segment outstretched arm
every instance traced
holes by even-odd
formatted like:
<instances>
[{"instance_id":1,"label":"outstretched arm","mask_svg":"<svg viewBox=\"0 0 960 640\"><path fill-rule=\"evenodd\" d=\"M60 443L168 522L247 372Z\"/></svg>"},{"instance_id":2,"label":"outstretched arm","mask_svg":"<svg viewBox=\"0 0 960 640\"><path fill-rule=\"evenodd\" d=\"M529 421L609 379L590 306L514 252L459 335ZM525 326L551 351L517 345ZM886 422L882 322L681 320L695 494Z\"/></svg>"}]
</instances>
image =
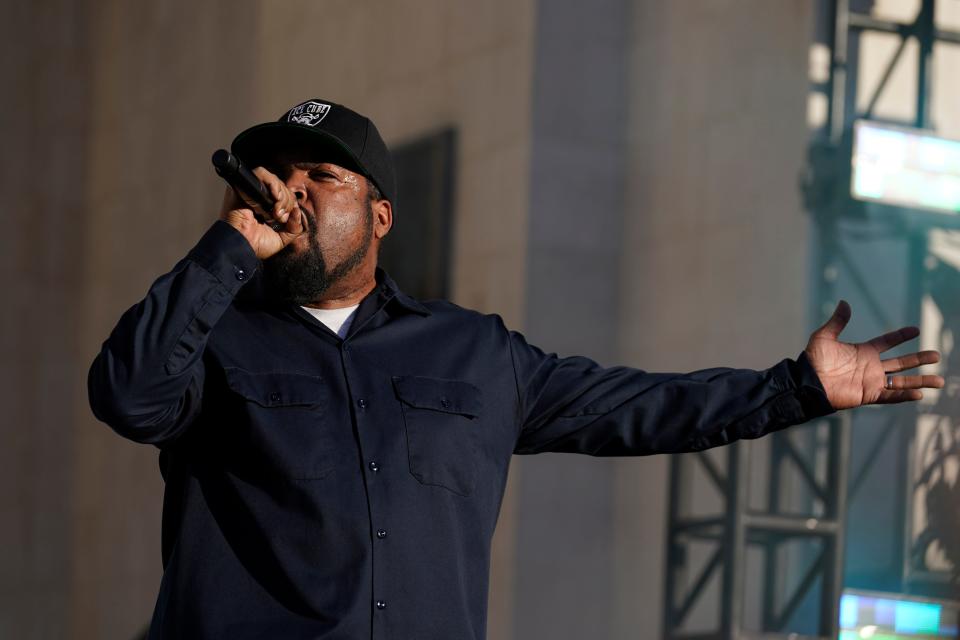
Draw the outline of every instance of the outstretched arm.
<instances>
[{"instance_id":1,"label":"outstretched arm","mask_svg":"<svg viewBox=\"0 0 960 640\"><path fill-rule=\"evenodd\" d=\"M787 359L766 370L718 368L681 374L653 373L625 367L604 368L583 357L559 358L528 344L519 333L510 336L520 404L520 430L515 453L536 453L546 451L586 453L592 455L637 455L693 451L731 443L737 439L753 438L836 411L874 403L892 403L921 399L921 389L943 387L943 377L932 375L893 375L921 365L939 362L937 351L924 351L882 361L880 354L918 335L916 327L907 327L859 344L839 342L839 335L851 317L849 305L842 301L830 320L811 335L807 348L795 361Z\"/></svg>"},{"instance_id":2,"label":"outstretched arm","mask_svg":"<svg viewBox=\"0 0 960 640\"><path fill-rule=\"evenodd\" d=\"M510 334L519 401L519 431L514 453L569 452L601 456L627 456L695 451L756 437L827 414L833 411L805 353L796 360L786 359L766 370L717 368L685 373L652 373L628 367L605 368L583 357L558 358L555 354L545 354L516 333Z\"/></svg>"}]
</instances>

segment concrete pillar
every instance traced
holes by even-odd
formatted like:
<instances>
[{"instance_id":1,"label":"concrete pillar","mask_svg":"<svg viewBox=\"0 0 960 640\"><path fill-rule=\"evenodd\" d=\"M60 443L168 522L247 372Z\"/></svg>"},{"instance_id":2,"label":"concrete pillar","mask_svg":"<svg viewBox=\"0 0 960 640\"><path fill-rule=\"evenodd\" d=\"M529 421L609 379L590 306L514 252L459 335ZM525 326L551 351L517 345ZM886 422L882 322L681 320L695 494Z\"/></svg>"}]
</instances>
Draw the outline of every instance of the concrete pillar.
<instances>
[{"instance_id":1,"label":"concrete pillar","mask_svg":"<svg viewBox=\"0 0 960 640\"><path fill-rule=\"evenodd\" d=\"M626 149L629 3L623 0L605 0L592 3L541 3L537 17L533 105L525 328L529 341L562 355L586 355L612 365L617 355L619 277ZM519 470L517 512L515 638L608 638L612 629L614 598L614 464L581 456L545 454L513 461Z\"/></svg>"}]
</instances>

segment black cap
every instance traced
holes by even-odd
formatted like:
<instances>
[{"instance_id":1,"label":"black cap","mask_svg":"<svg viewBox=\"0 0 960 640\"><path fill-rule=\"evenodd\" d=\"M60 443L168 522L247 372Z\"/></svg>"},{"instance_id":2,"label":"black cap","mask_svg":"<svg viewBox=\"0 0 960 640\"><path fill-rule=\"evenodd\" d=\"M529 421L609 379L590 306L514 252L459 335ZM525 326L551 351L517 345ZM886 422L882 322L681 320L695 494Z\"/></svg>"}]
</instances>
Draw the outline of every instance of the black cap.
<instances>
[{"instance_id":1,"label":"black cap","mask_svg":"<svg viewBox=\"0 0 960 640\"><path fill-rule=\"evenodd\" d=\"M348 108L330 101L316 98L294 106L276 121L254 126L240 133L231 143L231 151L250 167L257 166L279 151L303 148L317 150L323 159L345 167L369 178L378 188L385 199L395 202L396 186L394 166L388 149L372 121Z\"/></svg>"}]
</instances>

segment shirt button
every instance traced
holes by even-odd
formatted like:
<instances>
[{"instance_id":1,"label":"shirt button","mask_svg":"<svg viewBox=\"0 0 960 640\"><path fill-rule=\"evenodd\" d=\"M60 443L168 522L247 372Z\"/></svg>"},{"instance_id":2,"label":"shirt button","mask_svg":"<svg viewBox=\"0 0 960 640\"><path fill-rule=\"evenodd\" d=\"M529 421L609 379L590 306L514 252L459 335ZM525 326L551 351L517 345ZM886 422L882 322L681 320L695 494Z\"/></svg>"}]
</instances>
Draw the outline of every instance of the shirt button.
<instances>
[{"instance_id":1,"label":"shirt button","mask_svg":"<svg viewBox=\"0 0 960 640\"><path fill-rule=\"evenodd\" d=\"M366 400L361 398L357 402L359 408L362 409L366 409L367 405L367 401Z\"/></svg>"},{"instance_id":2,"label":"shirt button","mask_svg":"<svg viewBox=\"0 0 960 640\"><path fill-rule=\"evenodd\" d=\"M381 539L385 538L387 535L387 531L383 529L381 529L377 531L377 537Z\"/></svg>"},{"instance_id":3,"label":"shirt button","mask_svg":"<svg viewBox=\"0 0 960 640\"><path fill-rule=\"evenodd\" d=\"M280 394L277 392L271 392L269 398L271 402L278 402L280 399Z\"/></svg>"},{"instance_id":4,"label":"shirt button","mask_svg":"<svg viewBox=\"0 0 960 640\"><path fill-rule=\"evenodd\" d=\"M382 610L386 608L386 604L383 600L378 600L376 603L376 608L380 610Z\"/></svg>"},{"instance_id":5,"label":"shirt button","mask_svg":"<svg viewBox=\"0 0 960 640\"><path fill-rule=\"evenodd\" d=\"M379 465L374 461L370 461L369 466L370 470L374 472L378 472L379 470Z\"/></svg>"},{"instance_id":6,"label":"shirt button","mask_svg":"<svg viewBox=\"0 0 960 640\"><path fill-rule=\"evenodd\" d=\"M443 408L448 408L450 403L449 403L448 399L444 397L445 398L441 398L440 403Z\"/></svg>"},{"instance_id":7,"label":"shirt button","mask_svg":"<svg viewBox=\"0 0 960 640\"><path fill-rule=\"evenodd\" d=\"M244 269L237 267L235 270L235 276L238 281L242 281L246 279L247 275Z\"/></svg>"}]
</instances>

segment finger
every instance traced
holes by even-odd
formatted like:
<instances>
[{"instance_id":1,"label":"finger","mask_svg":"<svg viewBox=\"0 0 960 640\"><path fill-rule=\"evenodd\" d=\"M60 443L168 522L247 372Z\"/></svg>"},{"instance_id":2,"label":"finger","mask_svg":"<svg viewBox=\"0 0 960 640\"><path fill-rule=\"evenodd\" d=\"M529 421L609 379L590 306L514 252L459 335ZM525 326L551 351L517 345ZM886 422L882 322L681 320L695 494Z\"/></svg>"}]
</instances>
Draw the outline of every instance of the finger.
<instances>
[{"instance_id":1,"label":"finger","mask_svg":"<svg viewBox=\"0 0 960 640\"><path fill-rule=\"evenodd\" d=\"M268 212L263 212L271 218L281 223L285 223L293 209L294 198L287 188L284 182L277 176L266 168L260 166L253 170L254 175L265 185L274 202L272 210Z\"/></svg>"},{"instance_id":2,"label":"finger","mask_svg":"<svg viewBox=\"0 0 960 640\"><path fill-rule=\"evenodd\" d=\"M252 171L256 177L266 184L272 181L278 181L279 177L264 166L256 166Z\"/></svg>"},{"instance_id":3,"label":"finger","mask_svg":"<svg viewBox=\"0 0 960 640\"><path fill-rule=\"evenodd\" d=\"M887 376L886 389L891 390L898 390L928 388L942 388L944 385L944 380L941 376L933 375L916 375L914 376Z\"/></svg>"},{"instance_id":4,"label":"finger","mask_svg":"<svg viewBox=\"0 0 960 640\"><path fill-rule=\"evenodd\" d=\"M900 328L872 339L866 343L881 352L888 350L902 343L915 338L919 335L919 329L914 326Z\"/></svg>"},{"instance_id":5,"label":"finger","mask_svg":"<svg viewBox=\"0 0 960 640\"><path fill-rule=\"evenodd\" d=\"M924 394L919 390L914 389L910 390L884 390L877 399L876 404L892 404L910 401L917 401L922 399Z\"/></svg>"},{"instance_id":6,"label":"finger","mask_svg":"<svg viewBox=\"0 0 960 640\"><path fill-rule=\"evenodd\" d=\"M834 312L824 325L818 329L817 333L824 336L836 339L840 334L848 323L852 313L850 306L845 300L841 300L838 304Z\"/></svg>"},{"instance_id":7,"label":"finger","mask_svg":"<svg viewBox=\"0 0 960 640\"><path fill-rule=\"evenodd\" d=\"M277 200L276 209L281 220L285 223L291 215L298 209L298 203L294 194L287 188L285 184L281 184L280 189L280 195Z\"/></svg>"},{"instance_id":8,"label":"finger","mask_svg":"<svg viewBox=\"0 0 960 640\"><path fill-rule=\"evenodd\" d=\"M251 209L259 216L265 215L263 208L256 201L243 191L232 186L229 186L228 189L232 194L235 204L234 208L247 208Z\"/></svg>"},{"instance_id":9,"label":"finger","mask_svg":"<svg viewBox=\"0 0 960 640\"><path fill-rule=\"evenodd\" d=\"M940 361L940 356L939 352L932 350L905 355L900 357L890 358L882 361L885 373L893 373L902 371L924 365L934 364Z\"/></svg>"},{"instance_id":10,"label":"finger","mask_svg":"<svg viewBox=\"0 0 960 640\"><path fill-rule=\"evenodd\" d=\"M238 208L223 212L219 218L242 232L255 233L255 229L261 226L257 220L252 210L247 208Z\"/></svg>"},{"instance_id":11,"label":"finger","mask_svg":"<svg viewBox=\"0 0 960 640\"><path fill-rule=\"evenodd\" d=\"M298 235L303 233L307 230L306 217L302 209L298 206L294 205L292 212L286 222L285 229L289 234Z\"/></svg>"}]
</instances>

